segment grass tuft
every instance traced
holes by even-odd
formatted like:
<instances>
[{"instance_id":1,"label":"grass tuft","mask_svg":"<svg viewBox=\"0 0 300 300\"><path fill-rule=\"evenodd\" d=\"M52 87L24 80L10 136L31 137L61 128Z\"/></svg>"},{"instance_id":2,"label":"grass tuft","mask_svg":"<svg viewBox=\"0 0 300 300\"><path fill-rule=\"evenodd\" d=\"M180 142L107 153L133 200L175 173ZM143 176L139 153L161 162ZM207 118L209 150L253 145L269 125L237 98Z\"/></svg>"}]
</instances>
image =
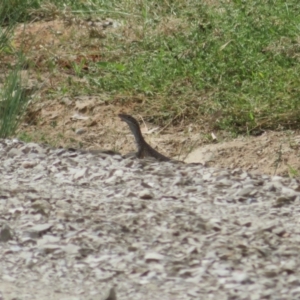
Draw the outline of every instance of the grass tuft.
<instances>
[{"instance_id":1,"label":"grass tuft","mask_svg":"<svg viewBox=\"0 0 300 300\"><path fill-rule=\"evenodd\" d=\"M19 57L19 63L8 75L5 80L3 88L0 95L0 138L6 138L15 134L17 128L20 123L25 112L27 106L28 98L25 91L22 86L22 82L20 74L22 67L22 63L23 59Z\"/></svg>"}]
</instances>

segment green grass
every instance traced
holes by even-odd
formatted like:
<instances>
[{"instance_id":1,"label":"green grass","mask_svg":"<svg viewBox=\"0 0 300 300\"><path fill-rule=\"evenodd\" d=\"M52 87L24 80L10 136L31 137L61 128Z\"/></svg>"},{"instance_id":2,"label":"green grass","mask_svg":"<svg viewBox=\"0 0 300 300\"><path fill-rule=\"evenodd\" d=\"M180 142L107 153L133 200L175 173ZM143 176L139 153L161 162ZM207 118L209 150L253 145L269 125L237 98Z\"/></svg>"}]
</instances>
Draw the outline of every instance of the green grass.
<instances>
[{"instance_id":1,"label":"green grass","mask_svg":"<svg viewBox=\"0 0 300 300\"><path fill-rule=\"evenodd\" d=\"M4 84L0 94L0 137L5 138L14 135L19 125L26 110L28 99L25 91L22 86L22 80L20 75L20 71L23 67L22 62L23 60L21 56L19 59L19 64L15 66L13 70L6 76Z\"/></svg>"},{"instance_id":2,"label":"green grass","mask_svg":"<svg viewBox=\"0 0 300 300\"><path fill-rule=\"evenodd\" d=\"M25 64L25 60L21 51L15 51L11 45L11 41L16 25L20 22L24 22L30 20L30 9L38 7L38 2L30 0L2 0L0 7L0 44L1 66L3 78L0 89L0 137L5 138L14 135L21 121L27 107L28 97L24 88L20 73ZM14 62L11 66L5 59L1 59L6 55L14 56ZM9 68L4 68L4 65L9 65ZM11 62L11 58L7 61Z\"/></svg>"},{"instance_id":3,"label":"green grass","mask_svg":"<svg viewBox=\"0 0 300 300\"><path fill-rule=\"evenodd\" d=\"M287 164L289 177L292 178L299 178L299 170L298 172L297 168L292 167L291 165Z\"/></svg>"},{"instance_id":4,"label":"green grass","mask_svg":"<svg viewBox=\"0 0 300 300\"><path fill-rule=\"evenodd\" d=\"M64 87L69 85L69 93L73 95L82 93L89 94L108 94L112 100L117 99L127 103L138 97L143 98L143 105L135 105L135 109L154 121L164 124L181 121L201 123L207 122L211 129L221 129L233 132L254 134L265 129L299 128L300 116L299 112L300 88L299 80L300 68L300 2L296 0L285 1L281 0L244 1L234 0L230 2L215 1L215 5L203 5L202 1L192 0L157 1L93 0L88 1L54 0L49 2L53 3L62 11L65 5L79 18L101 18L110 17L120 24L118 28L107 32L105 39L86 38L75 42L84 45L80 53L84 54L89 51L89 46L98 48L101 58L100 62L87 61L90 70L87 74L82 72L82 65L74 63L73 67L75 76L87 78L88 83L60 82Z\"/></svg>"},{"instance_id":5,"label":"green grass","mask_svg":"<svg viewBox=\"0 0 300 300\"><path fill-rule=\"evenodd\" d=\"M0 11L0 53L3 51L10 53L12 50L10 43L10 39L13 35L13 31L17 23L25 22L31 19L30 12L31 9L38 8L40 1L36 0L1 0Z\"/></svg>"},{"instance_id":6,"label":"green grass","mask_svg":"<svg viewBox=\"0 0 300 300\"><path fill-rule=\"evenodd\" d=\"M268 129L289 128L298 126L300 119L299 114L300 92L299 79L300 67L299 63L300 51L299 27L300 21L300 2L293 0L287 5L285 1L234 1L229 4L220 4L216 7L200 5L197 0L184 5L183 1L174 1L172 9L160 6L150 6L140 10L140 17L135 20L137 27L142 26L138 35L142 37L132 42L117 34L111 34L105 42L102 51L104 60L94 66L94 74L88 76L94 93L105 91L113 94L130 96L142 94L146 96L145 106L141 109L158 120L166 122L175 117L179 120L183 118L197 122L203 117L206 119L218 112L220 116L213 126L235 132L251 132L256 129ZM166 19L171 19L176 17L178 28L166 30L168 26ZM130 18L121 17L127 21Z\"/></svg>"},{"instance_id":7,"label":"green grass","mask_svg":"<svg viewBox=\"0 0 300 300\"><path fill-rule=\"evenodd\" d=\"M32 142L34 140L32 136L29 134L25 132L19 132L18 134L18 138L22 141L26 142L27 143Z\"/></svg>"}]
</instances>

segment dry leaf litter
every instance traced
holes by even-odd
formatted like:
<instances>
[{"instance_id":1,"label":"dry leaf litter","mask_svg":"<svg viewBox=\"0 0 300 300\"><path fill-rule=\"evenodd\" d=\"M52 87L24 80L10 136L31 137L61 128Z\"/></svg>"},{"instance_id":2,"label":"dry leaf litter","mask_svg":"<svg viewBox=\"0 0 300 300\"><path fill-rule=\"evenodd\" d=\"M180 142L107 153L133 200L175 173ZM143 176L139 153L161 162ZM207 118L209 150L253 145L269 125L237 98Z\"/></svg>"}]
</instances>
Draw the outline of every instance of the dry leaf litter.
<instances>
[{"instance_id":1,"label":"dry leaf litter","mask_svg":"<svg viewBox=\"0 0 300 300\"><path fill-rule=\"evenodd\" d=\"M17 140L0 140L1 161L0 218L0 252L1 258L0 279L0 297L4 299L137 299L300 299L300 237L299 216L300 184L294 179L250 174L239 169L233 170L207 168L198 164L180 164L140 160L102 153L84 153L52 148L32 143L26 144Z\"/></svg>"}]
</instances>

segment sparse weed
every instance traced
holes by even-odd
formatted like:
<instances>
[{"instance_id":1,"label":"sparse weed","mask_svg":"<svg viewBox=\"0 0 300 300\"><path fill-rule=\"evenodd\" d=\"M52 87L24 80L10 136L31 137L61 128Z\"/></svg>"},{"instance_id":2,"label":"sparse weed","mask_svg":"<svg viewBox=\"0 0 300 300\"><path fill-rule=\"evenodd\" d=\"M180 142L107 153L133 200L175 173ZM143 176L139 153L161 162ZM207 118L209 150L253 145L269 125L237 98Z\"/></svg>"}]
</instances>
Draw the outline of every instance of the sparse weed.
<instances>
[{"instance_id":1,"label":"sparse weed","mask_svg":"<svg viewBox=\"0 0 300 300\"><path fill-rule=\"evenodd\" d=\"M299 171L288 164L287 164L289 176L290 178L294 178L298 177L299 179Z\"/></svg>"},{"instance_id":2,"label":"sparse weed","mask_svg":"<svg viewBox=\"0 0 300 300\"><path fill-rule=\"evenodd\" d=\"M73 65L72 66L76 76L81 77L83 76L82 71L83 67L85 63L85 62L83 59L79 64L75 62L71 64Z\"/></svg>"},{"instance_id":3,"label":"sparse weed","mask_svg":"<svg viewBox=\"0 0 300 300\"><path fill-rule=\"evenodd\" d=\"M57 126L57 121L52 121L51 120L50 125L52 128L56 128Z\"/></svg>"},{"instance_id":4,"label":"sparse weed","mask_svg":"<svg viewBox=\"0 0 300 300\"><path fill-rule=\"evenodd\" d=\"M22 132L22 131L18 133L18 137L20 140L25 142L28 143L32 141L33 141L33 137L29 134L26 132Z\"/></svg>"}]
</instances>

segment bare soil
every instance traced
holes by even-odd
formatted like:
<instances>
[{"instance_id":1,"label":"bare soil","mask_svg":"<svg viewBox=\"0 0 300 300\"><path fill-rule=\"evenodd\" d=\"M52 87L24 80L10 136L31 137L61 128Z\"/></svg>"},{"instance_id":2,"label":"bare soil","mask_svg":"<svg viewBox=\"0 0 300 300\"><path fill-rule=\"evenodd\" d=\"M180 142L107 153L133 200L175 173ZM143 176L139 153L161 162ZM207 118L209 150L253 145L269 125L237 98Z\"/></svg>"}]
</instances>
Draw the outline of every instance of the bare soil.
<instances>
[{"instance_id":1,"label":"bare soil","mask_svg":"<svg viewBox=\"0 0 300 300\"><path fill-rule=\"evenodd\" d=\"M134 116L141 121L142 131L147 141L160 152L173 158L183 160L188 163L199 162L209 166L234 169L239 168L252 172L271 175L298 177L300 168L299 152L300 142L300 135L299 131L265 132L260 136L243 136L233 139L220 132L211 133L217 138L212 142L207 142L209 133L205 132L201 133L197 127L192 124L184 131L181 126L171 126L163 129L144 121L141 115ZM117 115L122 111L131 114L131 111L117 104L107 104L98 96L92 97L82 96L71 99L66 98L59 101L52 100L35 103L28 112L32 125L23 124L21 131L27 133L38 141L45 136L47 142L58 147L71 147L87 149L96 149L113 150L124 154L135 150L134 140L126 124L120 121Z\"/></svg>"}]
</instances>

